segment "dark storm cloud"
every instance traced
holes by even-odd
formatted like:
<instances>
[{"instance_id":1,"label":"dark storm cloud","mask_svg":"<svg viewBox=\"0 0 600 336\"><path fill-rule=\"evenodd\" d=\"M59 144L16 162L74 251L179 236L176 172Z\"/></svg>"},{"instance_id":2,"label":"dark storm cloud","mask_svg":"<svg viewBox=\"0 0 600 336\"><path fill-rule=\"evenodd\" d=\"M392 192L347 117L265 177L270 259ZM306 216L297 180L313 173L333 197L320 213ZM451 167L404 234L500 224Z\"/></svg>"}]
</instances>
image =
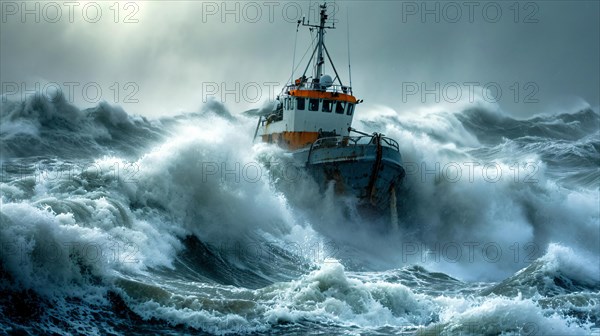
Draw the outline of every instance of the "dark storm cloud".
<instances>
[{"instance_id":1,"label":"dark storm cloud","mask_svg":"<svg viewBox=\"0 0 600 336\"><path fill-rule=\"evenodd\" d=\"M34 82L80 83L73 90L75 103L83 106L94 105L96 97L89 97L97 87L88 87L87 97L81 90L87 84L96 82L102 91L102 99L122 105L130 112L155 115L199 110L202 103L211 96L224 101L234 111L255 107L273 94L273 83L283 84L290 76L298 7L314 22L315 12L308 2L227 2L224 9L223 2L138 2L136 8L121 6L118 13L111 3L98 3L103 14L95 23L90 2L81 3L70 18L62 1L63 16L53 24L52 8L43 9L48 3L40 3L40 24L31 13L23 18L20 6L17 13L3 1L0 51L3 92L15 88L4 84L27 82L31 89ZM502 90L502 96L497 99L502 109L518 117L572 107L580 99L596 107L599 100L599 3L594 1L507 2L395 2L337 1L337 29L327 33L326 40L343 80L347 81L346 11L349 10L354 92L366 101L365 108L377 104L389 106L401 112L425 105L448 102L454 97L454 84L458 84L464 99L469 92L468 83L490 84L489 88ZM300 29L296 58L298 63L311 40L305 30ZM422 96L422 88L436 92ZM89 6L87 15L78 9ZM407 90L419 89L411 95Z\"/></svg>"}]
</instances>

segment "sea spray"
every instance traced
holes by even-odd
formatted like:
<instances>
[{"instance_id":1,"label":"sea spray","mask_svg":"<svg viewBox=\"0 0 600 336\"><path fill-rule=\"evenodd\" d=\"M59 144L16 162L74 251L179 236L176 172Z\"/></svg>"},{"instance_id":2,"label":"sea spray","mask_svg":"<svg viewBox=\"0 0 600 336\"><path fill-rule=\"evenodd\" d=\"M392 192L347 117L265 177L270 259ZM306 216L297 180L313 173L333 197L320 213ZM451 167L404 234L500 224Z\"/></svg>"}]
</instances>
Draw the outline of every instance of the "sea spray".
<instances>
[{"instance_id":1,"label":"sea spray","mask_svg":"<svg viewBox=\"0 0 600 336\"><path fill-rule=\"evenodd\" d=\"M599 332L598 301L598 175L598 112L588 109L518 120L486 107L477 106L448 111L438 108L424 114L366 113L356 126L367 131L380 131L399 141L405 162L412 170L397 191L398 233L388 234L359 213L356 200L334 194L334 184L321 194L315 182L281 149L252 141L256 120L215 105L192 113L152 120L129 115L122 110L104 103L87 111L44 97L29 97L27 102L2 104L2 160L0 245L0 326L4 332L45 333L239 333L280 334L318 332L334 334L356 329L357 333L586 334ZM501 179L491 174L501 170Z\"/></svg>"}]
</instances>

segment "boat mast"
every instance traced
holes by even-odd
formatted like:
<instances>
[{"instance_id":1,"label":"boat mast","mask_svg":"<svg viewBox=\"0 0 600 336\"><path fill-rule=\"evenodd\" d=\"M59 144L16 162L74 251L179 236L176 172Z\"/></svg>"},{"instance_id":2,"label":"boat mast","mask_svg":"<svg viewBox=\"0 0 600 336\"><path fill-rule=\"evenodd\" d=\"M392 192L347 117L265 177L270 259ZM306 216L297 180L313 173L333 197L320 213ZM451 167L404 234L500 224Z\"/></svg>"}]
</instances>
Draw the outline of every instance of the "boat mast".
<instances>
[{"instance_id":1,"label":"boat mast","mask_svg":"<svg viewBox=\"0 0 600 336\"><path fill-rule=\"evenodd\" d=\"M324 63L323 54L324 34L325 20L327 19L326 10L326 4L322 4L324 5L320 5L321 10L320 13L320 23L318 29L318 45L317 64L315 78L319 78L323 75L322 72L322 67Z\"/></svg>"},{"instance_id":2,"label":"boat mast","mask_svg":"<svg viewBox=\"0 0 600 336\"><path fill-rule=\"evenodd\" d=\"M326 10L327 6L326 3L319 5L320 11L320 20L319 25L313 25L306 23L303 17L302 24L303 26L312 27L317 29L318 39L317 47L316 49L317 53L316 66L314 77L315 79L319 79L323 75L322 72L323 64L325 63L323 55L323 52L325 48L324 43L324 35L325 29L335 29L335 26L326 26L326 21L328 17ZM314 51L313 54L314 57Z\"/></svg>"}]
</instances>

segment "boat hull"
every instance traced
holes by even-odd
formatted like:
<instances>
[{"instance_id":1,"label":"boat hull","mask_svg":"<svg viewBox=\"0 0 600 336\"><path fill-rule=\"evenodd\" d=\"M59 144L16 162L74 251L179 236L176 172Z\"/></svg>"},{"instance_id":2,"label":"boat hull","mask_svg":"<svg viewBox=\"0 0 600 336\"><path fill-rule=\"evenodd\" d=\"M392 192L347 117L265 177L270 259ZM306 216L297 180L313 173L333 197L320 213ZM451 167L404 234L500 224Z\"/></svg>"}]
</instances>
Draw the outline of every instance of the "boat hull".
<instances>
[{"instance_id":1,"label":"boat hull","mask_svg":"<svg viewBox=\"0 0 600 336\"><path fill-rule=\"evenodd\" d=\"M334 146L325 146L297 151L293 154L296 159L305 163L305 167L322 189L326 189L331 181L335 181L335 193L346 195L352 195L358 198L363 205L367 205L381 211L389 210L391 203L395 201L395 189L401 184L405 174L400 154L396 149L375 144L353 145L342 146L338 144Z\"/></svg>"}]
</instances>

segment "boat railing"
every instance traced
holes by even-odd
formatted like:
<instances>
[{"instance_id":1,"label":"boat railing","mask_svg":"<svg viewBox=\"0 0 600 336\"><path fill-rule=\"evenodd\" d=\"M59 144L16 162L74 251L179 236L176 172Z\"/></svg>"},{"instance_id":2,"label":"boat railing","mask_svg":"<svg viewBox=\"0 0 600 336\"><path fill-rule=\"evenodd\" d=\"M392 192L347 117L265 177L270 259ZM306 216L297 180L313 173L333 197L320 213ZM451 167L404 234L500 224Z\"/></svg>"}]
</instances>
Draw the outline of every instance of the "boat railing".
<instances>
[{"instance_id":1,"label":"boat railing","mask_svg":"<svg viewBox=\"0 0 600 336\"><path fill-rule=\"evenodd\" d=\"M324 92L339 93L352 95L352 88L348 86L340 85L331 85L326 87L321 85L320 83L306 82L298 84L290 84L286 86L286 93L292 90L314 90Z\"/></svg>"},{"instance_id":2,"label":"boat railing","mask_svg":"<svg viewBox=\"0 0 600 336\"><path fill-rule=\"evenodd\" d=\"M394 149L399 152L399 145L397 141L393 139L385 137L381 137L382 145L388 145L386 146Z\"/></svg>"},{"instance_id":3,"label":"boat railing","mask_svg":"<svg viewBox=\"0 0 600 336\"><path fill-rule=\"evenodd\" d=\"M398 142L393 139L381 136L369 135L363 136L343 136L325 137L317 139L311 146L311 151L319 148L338 147L343 147L363 145L377 144L377 141L380 141L381 146L391 148L399 152L399 146Z\"/></svg>"},{"instance_id":4,"label":"boat railing","mask_svg":"<svg viewBox=\"0 0 600 336\"><path fill-rule=\"evenodd\" d=\"M317 139L311 146L307 158L307 163L311 162L312 153L317 149L326 148L352 147L373 145L377 146L379 152L379 148L384 147L388 147L393 149L399 153L399 145L395 140L385 137L375 132L373 135L349 136L341 136L325 137Z\"/></svg>"}]
</instances>

